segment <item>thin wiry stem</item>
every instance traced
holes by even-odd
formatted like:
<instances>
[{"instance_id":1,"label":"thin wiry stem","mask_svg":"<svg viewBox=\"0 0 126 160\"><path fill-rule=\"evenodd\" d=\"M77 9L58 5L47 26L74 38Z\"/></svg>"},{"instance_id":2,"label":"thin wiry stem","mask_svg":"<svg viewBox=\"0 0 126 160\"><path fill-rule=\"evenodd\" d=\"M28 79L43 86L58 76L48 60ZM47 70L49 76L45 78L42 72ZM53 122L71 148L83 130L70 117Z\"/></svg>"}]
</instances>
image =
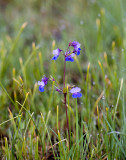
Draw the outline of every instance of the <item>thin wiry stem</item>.
<instances>
[{"instance_id":1,"label":"thin wiry stem","mask_svg":"<svg viewBox=\"0 0 126 160\"><path fill-rule=\"evenodd\" d=\"M64 85L64 89L65 87L65 79L66 67L66 61L64 59L64 81L63 79Z\"/></svg>"},{"instance_id":2,"label":"thin wiry stem","mask_svg":"<svg viewBox=\"0 0 126 160\"><path fill-rule=\"evenodd\" d=\"M66 117L67 123L67 127L69 139L69 148L70 146L70 138L69 127L69 123L67 111L66 98L66 93L64 93L64 100L66 112Z\"/></svg>"},{"instance_id":3,"label":"thin wiry stem","mask_svg":"<svg viewBox=\"0 0 126 160\"><path fill-rule=\"evenodd\" d=\"M66 112L66 117L67 123L67 127L69 139L69 148L70 146L70 139L69 126L69 122L68 118L67 109L66 98L67 92L65 90L64 95L64 101ZM63 78L64 85L64 89L65 87L65 81L66 67L66 62L64 58L64 80Z\"/></svg>"}]
</instances>

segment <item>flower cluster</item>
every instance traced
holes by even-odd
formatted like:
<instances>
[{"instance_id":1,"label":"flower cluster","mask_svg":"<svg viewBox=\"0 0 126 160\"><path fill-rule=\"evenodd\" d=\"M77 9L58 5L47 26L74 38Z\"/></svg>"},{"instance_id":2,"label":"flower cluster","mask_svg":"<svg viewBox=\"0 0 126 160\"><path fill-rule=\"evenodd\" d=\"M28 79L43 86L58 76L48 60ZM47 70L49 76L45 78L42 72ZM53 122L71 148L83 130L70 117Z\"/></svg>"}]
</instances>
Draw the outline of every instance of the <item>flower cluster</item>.
<instances>
[{"instance_id":1,"label":"flower cluster","mask_svg":"<svg viewBox=\"0 0 126 160\"><path fill-rule=\"evenodd\" d=\"M72 41L74 42L70 42L66 52L62 54L65 56L65 61L69 61L73 62L74 60L73 56L74 57L76 54L78 56L80 53L81 48L80 47L80 43L76 41ZM62 50L58 48L55 50L53 50L53 55L54 55L52 59L53 60L57 60L57 59L59 56ZM70 51L69 48L71 46L74 48L73 51Z\"/></svg>"},{"instance_id":2,"label":"flower cluster","mask_svg":"<svg viewBox=\"0 0 126 160\"><path fill-rule=\"evenodd\" d=\"M61 54L63 54L65 58L65 61L69 61L73 62L74 60L73 56L74 57L76 55L78 56L80 53L81 48L80 47L80 43L76 41L72 41L74 42L69 42L69 44L66 52L63 52L64 51L58 48L54 50L53 51L53 56L52 60L57 60L57 59L61 53L62 51L63 53ZM38 81L39 89L40 92L44 92L44 88L47 83L49 79L49 78L44 76L41 80L42 81ZM70 92L71 93L73 98L79 98L83 95L79 92L82 90L78 87L75 87L71 89ZM66 89L64 84L64 88L60 88L59 85L53 77L50 78L51 81L55 81L58 86L59 87L54 86L56 87L56 91L58 91L58 92L63 94L66 93ZM71 52L70 47L73 47L74 48ZM65 89L65 93L64 91Z\"/></svg>"}]
</instances>

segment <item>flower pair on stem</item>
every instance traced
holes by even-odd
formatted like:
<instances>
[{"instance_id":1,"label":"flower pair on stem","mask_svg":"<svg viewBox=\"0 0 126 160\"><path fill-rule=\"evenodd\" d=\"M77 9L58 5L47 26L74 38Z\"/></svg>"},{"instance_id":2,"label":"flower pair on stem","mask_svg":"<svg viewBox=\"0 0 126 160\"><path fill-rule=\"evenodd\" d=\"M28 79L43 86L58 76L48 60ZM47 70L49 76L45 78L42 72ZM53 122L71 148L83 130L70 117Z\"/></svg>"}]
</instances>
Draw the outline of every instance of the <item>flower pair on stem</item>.
<instances>
[{"instance_id":1,"label":"flower pair on stem","mask_svg":"<svg viewBox=\"0 0 126 160\"><path fill-rule=\"evenodd\" d=\"M66 98L67 92L65 80L66 72L66 61L74 62L74 58L73 58L76 54L77 56L79 55L81 50L80 47L80 43L76 41L72 41L74 42L69 42L69 44L66 52L65 52L62 50L58 48L55 50L53 50L53 56L52 60L57 60L58 57L62 54L64 57L64 67L63 84L63 88L59 88L59 84L56 88L56 92L57 91L63 94L64 94L64 101L66 112L67 127L69 139L69 143L70 145L70 140L69 125L68 118L67 109L67 105ZM49 80L55 81L56 83L57 84L58 84L54 78L52 76L50 79L44 76L41 80L42 81L38 81L39 89L40 92L44 92L44 88L48 81ZM72 95L73 98L79 98L83 95L80 93L81 89L82 88L76 87L70 87L70 91L69 91ZM70 46L71 47L75 48L72 50L70 50Z\"/></svg>"}]
</instances>

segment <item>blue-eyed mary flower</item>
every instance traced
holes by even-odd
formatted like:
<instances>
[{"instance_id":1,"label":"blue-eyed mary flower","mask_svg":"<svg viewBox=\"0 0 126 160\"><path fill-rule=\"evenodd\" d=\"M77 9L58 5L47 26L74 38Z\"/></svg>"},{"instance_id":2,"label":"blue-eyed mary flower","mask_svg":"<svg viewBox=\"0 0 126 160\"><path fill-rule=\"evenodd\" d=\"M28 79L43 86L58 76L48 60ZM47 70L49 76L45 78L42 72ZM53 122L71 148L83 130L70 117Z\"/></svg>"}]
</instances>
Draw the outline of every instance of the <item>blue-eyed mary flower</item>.
<instances>
[{"instance_id":1,"label":"blue-eyed mary flower","mask_svg":"<svg viewBox=\"0 0 126 160\"><path fill-rule=\"evenodd\" d=\"M80 94L81 88L77 87L75 87L71 89L70 92L71 94L72 92L72 97L74 98L78 98L82 97L82 96L81 92Z\"/></svg>"},{"instance_id":2,"label":"blue-eyed mary flower","mask_svg":"<svg viewBox=\"0 0 126 160\"><path fill-rule=\"evenodd\" d=\"M65 56L65 61L69 61L73 62L74 60L74 58L73 58L75 55L75 53L73 53L71 54L66 57Z\"/></svg>"},{"instance_id":3,"label":"blue-eyed mary flower","mask_svg":"<svg viewBox=\"0 0 126 160\"><path fill-rule=\"evenodd\" d=\"M53 55L54 55L52 59L53 60L57 60L58 56L59 58L60 53L62 50L58 48L55 50L53 50Z\"/></svg>"},{"instance_id":4,"label":"blue-eyed mary flower","mask_svg":"<svg viewBox=\"0 0 126 160\"><path fill-rule=\"evenodd\" d=\"M42 81L38 81L39 89L40 92L44 92L44 88L47 83L49 78L45 77L44 77L40 80Z\"/></svg>"},{"instance_id":5,"label":"blue-eyed mary flower","mask_svg":"<svg viewBox=\"0 0 126 160\"><path fill-rule=\"evenodd\" d=\"M80 53L80 49L81 51L80 44L80 43L76 41L72 41L74 42L70 42L69 45L70 46L74 47L74 49L73 53L76 53L78 56Z\"/></svg>"}]
</instances>

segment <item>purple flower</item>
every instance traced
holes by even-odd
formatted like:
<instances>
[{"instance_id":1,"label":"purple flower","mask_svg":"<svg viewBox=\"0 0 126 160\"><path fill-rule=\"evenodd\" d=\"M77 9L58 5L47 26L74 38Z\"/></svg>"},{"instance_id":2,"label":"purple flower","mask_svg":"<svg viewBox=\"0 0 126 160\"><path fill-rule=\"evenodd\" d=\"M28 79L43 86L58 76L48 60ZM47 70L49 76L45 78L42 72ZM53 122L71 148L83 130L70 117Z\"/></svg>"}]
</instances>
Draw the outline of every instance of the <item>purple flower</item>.
<instances>
[{"instance_id":1,"label":"purple flower","mask_svg":"<svg viewBox=\"0 0 126 160\"><path fill-rule=\"evenodd\" d=\"M43 84L46 85L48 81L49 78L48 77L44 77L44 79L43 77L41 81L45 83Z\"/></svg>"},{"instance_id":2,"label":"purple flower","mask_svg":"<svg viewBox=\"0 0 126 160\"><path fill-rule=\"evenodd\" d=\"M52 59L53 60L57 60L57 58L58 58L60 53L62 50L58 48L55 50L53 50L53 55L54 55Z\"/></svg>"},{"instance_id":3,"label":"purple flower","mask_svg":"<svg viewBox=\"0 0 126 160\"><path fill-rule=\"evenodd\" d=\"M40 92L44 92L44 88L47 83L49 78L45 77L40 80L42 81L38 81L39 89Z\"/></svg>"},{"instance_id":4,"label":"purple flower","mask_svg":"<svg viewBox=\"0 0 126 160\"><path fill-rule=\"evenodd\" d=\"M80 44L80 43L76 41L72 41L74 42L70 42L69 45L70 46L74 47L74 49L73 53L76 53L78 56L80 53L80 49L81 51Z\"/></svg>"},{"instance_id":5,"label":"purple flower","mask_svg":"<svg viewBox=\"0 0 126 160\"><path fill-rule=\"evenodd\" d=\"M81 88L77 87L73 88L70 90L70 93L72 93L72 97L74 98L78 98L82 97L82 96L81 92L80 94Z\"/></svg>"},{"instance_id":6,"label":"purple flower","mask_svg":"<svg viewBox=\"0 0 126 160\"><path fill-rule=\"evenodd\" d=\"M75 60L71 57L74 57L76 55L73 53L71 54L66 57L65 56L65 61L69 61L73 62Z\"/></svg>"}]
</instances>

